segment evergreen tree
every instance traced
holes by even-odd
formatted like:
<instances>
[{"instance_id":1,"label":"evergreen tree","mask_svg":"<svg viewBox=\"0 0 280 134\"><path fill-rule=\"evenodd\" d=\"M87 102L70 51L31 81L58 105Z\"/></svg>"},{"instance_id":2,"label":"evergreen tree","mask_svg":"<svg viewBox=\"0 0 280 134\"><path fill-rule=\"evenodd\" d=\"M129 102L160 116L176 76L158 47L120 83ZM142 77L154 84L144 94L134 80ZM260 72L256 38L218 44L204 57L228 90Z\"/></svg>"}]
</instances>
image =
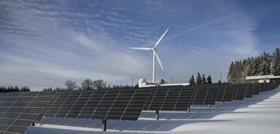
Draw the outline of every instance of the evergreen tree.
<instances>
[{"instance_id":1,"label":"evergreen tree","mask_svg":"<svg viewBox=\"0 0 280 134\"><path fill-rule=\"evenodd\" d=\"M259 75L270 75L268 74L280 75L280 50L278 47L273 54L273 55L268 54L270 53L263 52L260 56L252 57L242 60L231 62L228 73L228 81L232 83L237 83L244 82L246 77L248 76Z\"/></svg>"},{"instance_id":2,"label":"evergreen tree","mask_svg":"<svg viewBox=\"0 0 280 134\"><path fill-rule=\"evenodd\" d=\"M261 59L262 58L258 57L255 59L255 70L254 75L261 75L261 70L262 72L261 66L261 62L262 64Z\"/></svg>"},{"instance_id":3,"label":"evergreen tree","mask_svg":"<svg viewBox=\"0 0 280 134\"><path fill-rule=\"evenodd\" d=\"M227 78L229 82L233 82L233 74L234 64L232 61L229 68L229 71L227 77Z\"/></svg>"},{"instance_id":4,"label":"evergreen tree","mask_svg":"<svg viewBox=\"0 0 280 134\"><path fill-rule=\"evenodd\" d=\"M27 87L23 87L15 86L11 86L7 87L4 86L0 87L0 92L28 92L31 90Z\"/></svg>"},{"instance_id":5,"label":"evergreen tree","mask_svg":"<svg viewBox=\"0 0 280 134\"><path fill-rule=\"evenodd\" d=\"M260 57L260 63L258 68L259 70L258 69L259 75L266 75L270 74L270 64L269 66L270 62L270 55L269 54L264 52Z\"/></svg>"},{"instance_id":6,"label":"evergreen tree","mask_svg":"<svg viewBox=\"0 0 280 134\"><path fill-rule=\"evenodd\" d=\"M196 84L195 83L194 75L192 75L189 81L190 85Z\"/></svg>"},{"instance_id":7,"label":"evergreen tree","mask_svg":"<svg viewBox=\"0 0 280 134\"><path fill-rule=\"evenodd\" d=\"M233 83L237 83L241 81L240 80L242 77L242 72L241 74L242 66L242 61L235 61L235 62L231 64L230 68L231 70L229 75L228 73L228 78L229 82Z\"/></svg>"},{"instance_id":8,"label":"evergreen tree","mask_svg":"<svg viewBox=\"0 0 280 134\"><path fill-rule=\"evenodd\" d=\"M212 79L210 75L208 75L207 79L207 83L210 84L212 83Z\"/></svg>"},{"instance_id":9,"label":"evergreen tree","mask_svg":"<svg viewBox=\"0 0 280 134\"><path fill-rule=\"evenodd\" d=\"M163 84L167 82L162 78L162 80L161 78L159 84Z\"/></svg>"},{"instance_id":10,"label":"evergreen tree","mask_svg":"<svg viewBox=\"0 0 280 134\"><path fill-rule=\"evenodd\" d=\"M202 76L202 84L206 84L206 78L204 74Z\"/></svg>"},{"instance_id":11,"label":"evergreen tree","mask_svg":"<svg viewBox=\"0 0 280 134\"><path fill-rule=\"evenodd\" d=\"M200 85L201 83L202 85L202 79L200 73L198 72L196 79L196 84Z\"/></svg>"},{"instance_id":12,"label":"evergreen tree","mask_svg":"<svg viewBox=\"0 0 280 134\"><path fill-rule=\"evenodd\" d=\"M272 63L271 68L272 70L271 71L273 75L278 76L280 75L280 48L276 48L274 53L273 54Z\"/></svg>"},{"instance_id":13,"label":"evergreen tree","mask_svg":"<svg viewBox=\"0 0 280 134\"><path fill-rule=\"evenodd\" d=\"M248 60L247 75L247 76L251 76L254 75L255 70L255 66L254 57L250 58Z\"/></svg>"}]
</instances>

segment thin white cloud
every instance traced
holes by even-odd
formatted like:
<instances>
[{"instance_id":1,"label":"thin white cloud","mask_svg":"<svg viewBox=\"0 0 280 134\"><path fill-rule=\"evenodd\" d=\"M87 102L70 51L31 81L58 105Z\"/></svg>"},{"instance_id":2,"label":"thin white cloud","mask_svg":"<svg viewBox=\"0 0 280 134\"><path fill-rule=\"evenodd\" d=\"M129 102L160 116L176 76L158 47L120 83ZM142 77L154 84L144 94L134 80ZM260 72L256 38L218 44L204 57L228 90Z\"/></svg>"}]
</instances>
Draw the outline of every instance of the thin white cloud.
<instances>
[{"instance_id":1,"label":"thin white cloud","mask_svg":"<svg viewBox=\"0 0 280 134\"><path fill-rule=\"evenodd\" d=\"M215 6L211 6L200 4L198 9L194 1L188 2L187 6L179 6L176 2L178 9L170 8L174 5L161 1L146 1L144 8L137 7L140 5L129 5L129 8L122 4L118 5L114 8L104 8L98 9L99 3L88 4L81 10L76 11L68 10L68 6L72 4L64 1L56 5L45 2L40 3L40 1L32 2L20 1L16 3L10 0L1 2L0 6L6 5L2 12L7 13L6 18L0 19L0 48L2 49L0 58L1 62L0 79L4 81L7 85L28 83L31 87L37 87L62 86L64 80L69 79L80 81L85 78L102 79L115 83L128 83L132 77L136 80L141 77L150 78L151 68L151 58L149 53L128 50L127 48L133 46L152 46L165 28L170 26L171 29L167 36L163 39L159 48L159 54L166 69L165 73L158 70L158 78L163 77L170 80L171 75L175 81L186 81L190 75L199 71L211 74L217 80L221 69L225 75L229 63L235 59L254 55L258 53L257 48L258 41L253 32L257 27L255 20L250 17L246 12L242 10L234 2L220 1ZM206 9L201 11L195 11L200 8ZM139 8L144 10L134 10ZM152 14L157 16L148 16Z\"/></svg>"},{"instance_id":2,"label":"thin white cloud","mask_svg":"<svg viewBox=\"0 0 280 134\"><path fill-rule=\"evenodd\" d=\"M79 41L77 43L81 45L86 46L90 49L96 50L95 53L94 62L100 67L96 67L98 68L105 71L113 73L133 74L136 71L134 70L145 71L145 66L147 65L146 60L142 59L141 57L137 57L132 54L129 54L127 50L129 49L127 47L123 50L117 47L120 46L115 44L113 40L109 38L107 38L105 42L102 41L95 38L90 38L80 34L81 35L75 36L76 35L72 36L76 39L73 40ZM109 64L109 67L105 67L108 66Z\"/></svg>"},{"instance_id":3,"label":"thin white cloud","mask_svg":"<svg viewBox=\"0 0 280 134\"><path fill-rule=\"evenodd\" d=\"M75 37L75 39L79 44L84 46L85 47L96 50L97 51L103 51L103 47L93 40L91 40L83 35L81 34L77 35L75 35L74 39Z\"/></svg>"}]
</instances>

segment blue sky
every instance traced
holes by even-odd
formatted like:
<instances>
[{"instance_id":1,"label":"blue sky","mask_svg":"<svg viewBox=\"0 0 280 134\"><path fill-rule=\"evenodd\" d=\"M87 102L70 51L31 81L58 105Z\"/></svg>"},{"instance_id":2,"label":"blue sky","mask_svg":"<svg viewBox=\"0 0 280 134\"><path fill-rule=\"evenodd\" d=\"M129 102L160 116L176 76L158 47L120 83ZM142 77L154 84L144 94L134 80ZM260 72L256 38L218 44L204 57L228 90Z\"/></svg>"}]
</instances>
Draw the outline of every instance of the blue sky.
<instances>
[{"instance_id":1,"label":"blue sky","mask_svg":"<svg viewBox=\"0 0 280 134\"><path fill-rule=\"evenodd\" d=\"M151 80L151 53L129 50L128 47L151 47L167 27L171 29L159 45L158 52L165 68L163 73L157 65L157 77L166 79L167 81L180 82L188 81L191 75L199 72L211 75L216 82L219 78L219 72L222 72L222 77L225 81L228 68L231 61L257 55L264 51L272 52L280 43L280 1L276 0L141 0L135 1L125 0L0 0L0 85L13 85L28 86L35 90L47 87L62 87L65 80L72 80L79 82L86 78L106 80L109 84L127 84L134 80L134 84L141 77Z\"/></svg>"}]
</instances>

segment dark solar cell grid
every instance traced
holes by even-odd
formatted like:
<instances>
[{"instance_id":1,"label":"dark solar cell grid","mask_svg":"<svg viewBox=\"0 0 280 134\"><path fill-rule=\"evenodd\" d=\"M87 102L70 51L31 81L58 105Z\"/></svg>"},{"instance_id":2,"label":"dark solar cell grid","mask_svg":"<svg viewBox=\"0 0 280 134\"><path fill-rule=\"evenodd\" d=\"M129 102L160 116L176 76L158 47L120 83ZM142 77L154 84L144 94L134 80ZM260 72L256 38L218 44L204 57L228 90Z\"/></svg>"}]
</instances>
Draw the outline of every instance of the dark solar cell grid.
<instances>
[{"instance_id":1,"label":"dark solar cell grid","mask_svg":"<svg viewBox=\"0 0 280 134\"><path fill-rule=\"evenodd\" d=\"M192 86L182 87L184 86L155 87L135 89L102 90L92 91L87 90L71 91L37 92L24 92L2 93L0 95L0 133L22 134L33 122L41 119L43 115L50 117L75 118L86 118L106 120L114 119L117 120L137 120L139 117L142 110L182 111L187 111L191 104L210 105L214 104L217 101L222 101L241 100L246 97L250 97L261 92L271 90L279 86L275 84L213 84L207 85Z\"/></svg>"},{"instance_id":2,"label":"dark solar cell grid","mask_svg":"<svg viewBox=\"0 0 280 134\"><path fill-rule=\"evenodd\" d=\"M193 96L194 89L181 86L174 87L170 86L172 87L157 87L153 89L146 89L151 91L150 92L150 93L144 107L144 110L151 110L170 111L186 111L190 106L191 101Z\"/></svg>"},{"instance_id":3,"label":"dark solar cell grid","mask_svg":"<svg viewBox=\"0 0 280 134\"><path fill-rule=\"evenodd\" d=\"M124 120L137 120L145 103L148 92L140 89L138 90L130 89L132 90L108 90L86 91L77 91L59 92L57 96L53 102L47 110L46 115L48 117L74 118L88 118L105 120L109 119Z\"/></svg>"},{"instance_id":4,"label":"dark solar cell grid","mask_svg":"<svg viewBox=\"0 0 280 134\"><path fill-rule=\"evenodd\" d=\"M16 93L7 93L1 94L0 98L0 133L9 133L20 134L24 133L27 128L36 120L37 120L41 113L48 105L50 101L44 98L52 98L54 95L54 93L47 93L47 94L43 92L18 92Z\"/></svg>"}]
</instances>

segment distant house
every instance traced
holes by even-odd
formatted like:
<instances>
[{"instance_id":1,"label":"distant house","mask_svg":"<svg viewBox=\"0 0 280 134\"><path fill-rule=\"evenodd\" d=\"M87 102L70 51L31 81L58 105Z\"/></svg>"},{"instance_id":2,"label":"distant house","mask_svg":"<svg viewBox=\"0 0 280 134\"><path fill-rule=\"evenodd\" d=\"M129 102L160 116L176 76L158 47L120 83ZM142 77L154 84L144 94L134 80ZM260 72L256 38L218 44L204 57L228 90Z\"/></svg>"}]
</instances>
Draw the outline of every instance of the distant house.
<instances>
[{"instance_id":1,"label":"distant house","mask_svg":"<svg viewBox=\"0 0 280 134\"><path fill-rule=\"evenodd\" d=\"M247 84L248 83L280 83L280 76L268 75L262 75L258 76L247 76L245 80Z\"/></svg>"}]
</instances>

